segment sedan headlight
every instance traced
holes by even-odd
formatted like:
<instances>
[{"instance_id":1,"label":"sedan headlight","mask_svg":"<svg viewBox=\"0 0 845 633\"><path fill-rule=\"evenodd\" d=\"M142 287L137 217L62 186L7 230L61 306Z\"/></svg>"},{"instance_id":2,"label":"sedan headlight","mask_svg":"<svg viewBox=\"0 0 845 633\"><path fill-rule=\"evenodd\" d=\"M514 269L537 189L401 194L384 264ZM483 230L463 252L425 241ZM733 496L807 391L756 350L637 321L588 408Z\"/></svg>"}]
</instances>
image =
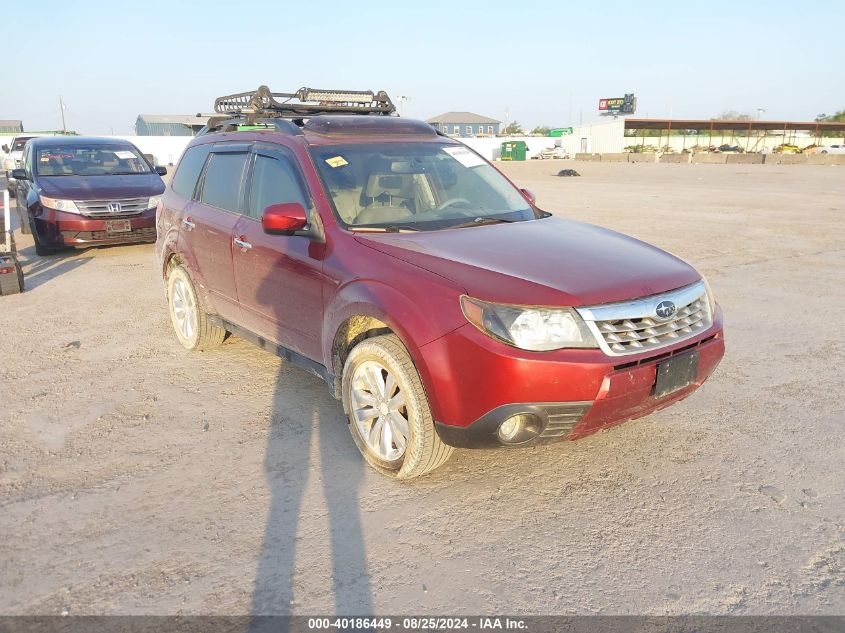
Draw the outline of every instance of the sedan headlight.
<instances>
[{"instance_id":1,"label":"sedan headlight","mask_svg":"<svg viewBox=\"0 0 845 633\"><path fill-rule=\"evenodd\" d=\"M42 206L60 211L79 214L80 212L75 202L70 200L56 199L41 195L39 199Z\"/></svg>"},{"instance_id":2,"label":"sedan headlight","mask_svg":"<svg viewBox=\"0 0 845 633\"><path fill-rule=\"evenodd\" d=\"M466 296L461 296L462 311L468 320L486 334L505 343L521 349L532 351L545 351L566 348L597 348L597 343L581 318L574 310L566 308L551 308L497 304L486 302Z\"/></svg>"},{"instance_id":3,"label":"sedan headlight","mask_svg":"<svg viewBox=\"0 0 845 633\"><path fill-rule=\"evenodd\" d=\"M154 196L149 198L147 209L148 207L148 209L157 207L161 201L161 196Z\"/></svg>"}]
</instances>

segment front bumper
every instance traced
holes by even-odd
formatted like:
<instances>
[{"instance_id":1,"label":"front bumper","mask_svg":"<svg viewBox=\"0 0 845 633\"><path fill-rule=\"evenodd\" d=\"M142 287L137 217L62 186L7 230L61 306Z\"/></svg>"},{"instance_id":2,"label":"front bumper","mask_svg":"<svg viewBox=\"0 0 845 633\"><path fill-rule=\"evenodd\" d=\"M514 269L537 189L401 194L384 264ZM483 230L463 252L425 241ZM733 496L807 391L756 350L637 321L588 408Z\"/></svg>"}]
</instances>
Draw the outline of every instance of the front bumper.
<instances>
[{"instance_id":1,"label":"front bumper","mask_svg":"<svg viewBox=\"0 0 845 633\"><path fill-rule=\"evenodd\" d=\"M105 244L121 244L143 242L154 242L156 238L155 207L136 215L117 215L113 218L92 218L72 213L63 212L42 207L39 213L33 217L34 227L40 243L46 246L85 246ZM109 232L108 220L129 220L131 231Z\"/></svg>"},{"instance_id":2,"label":"front bumper","mask_svg":"<svg viewBox=\"0 0 845 633\"><path fill-rule=\"evenodd\" d=\"M421 348L424 360L420 371L429 393L437 431L444 442L457 447L478 448L503 446L495 433L500 423L512 415L531 412L542 420L543 430L530 444L561 439L579 439L602 429L654 412L681 400L697 389L714 371L725 353L721 311L717 310L712 326L693 339L637 356L610 357L597 350L565 350L541 353L518 350L492 340L472 326L465 326ZM687 353L695 349L699 357L695 382L659 399L653 395L658 363L671 356Z\"/></svg>"}]
</instances>

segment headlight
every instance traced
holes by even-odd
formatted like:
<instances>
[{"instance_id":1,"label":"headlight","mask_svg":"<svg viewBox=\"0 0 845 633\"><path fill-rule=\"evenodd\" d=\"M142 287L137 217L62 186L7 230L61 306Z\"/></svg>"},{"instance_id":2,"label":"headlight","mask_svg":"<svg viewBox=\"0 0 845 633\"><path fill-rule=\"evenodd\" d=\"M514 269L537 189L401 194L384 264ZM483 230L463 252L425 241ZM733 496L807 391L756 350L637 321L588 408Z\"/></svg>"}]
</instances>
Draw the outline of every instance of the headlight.
<instances>
[{"instance_id":1,"label":"headlight","mask_svg":"<svg viewBox=\"0 0 845 633\"><path fill-rule=\"evenodd\" d=\"M158 206L161 201L161 196L155 196L149 198L147 209L153 208Z\"/></svg>"},{"instance_id":2,"label":"headlight","mask_svg":"<svg viewBox=\"0 0 845 633\"><path fill-rule=\"evenodd\" d=\"M79 214L80 212L74 201L69 200L55 199L44 196L39 196L39 199L42 206L60 211Z\"/></svg>"},{"instance_id":3,"label":"headlight","mask_svg":"<svg viewBox=\"0 0 845 633\"><path fill-rule=\"evenodd\" d=\"M715 297L709 284L706 278L702 274L702 280L704 284L710 310L711 317L715 317L715 312L716 304Z\"/></svg>"},{"instance_id":4,"label":"headlight","mask_svg":"<svg viewBox=\"0 0 845 633\"><path fill-rule=\"evenodd\" d=\"M549 308L495 304L486 302L466 296L461 296L461 305L465 316L471 323L490 336L518 348L533 351L545 351L566 348L597 348L596 341L578 314L569 308Z\"/></svg>"}]
</instances>

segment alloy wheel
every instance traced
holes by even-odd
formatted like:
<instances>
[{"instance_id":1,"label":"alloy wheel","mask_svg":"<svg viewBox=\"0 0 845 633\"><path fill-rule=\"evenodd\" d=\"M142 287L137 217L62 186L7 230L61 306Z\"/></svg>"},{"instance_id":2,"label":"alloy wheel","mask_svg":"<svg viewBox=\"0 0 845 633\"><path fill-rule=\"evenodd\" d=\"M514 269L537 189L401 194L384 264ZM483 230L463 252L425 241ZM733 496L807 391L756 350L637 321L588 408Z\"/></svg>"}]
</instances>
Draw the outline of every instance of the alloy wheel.
<instances>
[{"instance_id":1,"label":"alloy wheel","mask_svg":"<svg viewBox=\"0 0 845 633\"><path fill-rule=\"evenodd\" d=\"M352 415L362 438L370 449L381 459L388 462L395 461L404 455L409 437L408 413L404 393L395 378L387 368L375 361L367 360L359 365L355 370L352 377L350 395Z\"/></svg>"},{"instance_id":2,"label":"alloy wheel","mask_svg":"<svg viewBox=\"0 0 845 633\"><path fill-rule=\"evenodd\" d=\"M188 340L192 338L196 328L196 304L193 294L186 281L180 277L175 279L173 285L172 308L177 327L181 335Z\"/></svg>"}]
</instances>

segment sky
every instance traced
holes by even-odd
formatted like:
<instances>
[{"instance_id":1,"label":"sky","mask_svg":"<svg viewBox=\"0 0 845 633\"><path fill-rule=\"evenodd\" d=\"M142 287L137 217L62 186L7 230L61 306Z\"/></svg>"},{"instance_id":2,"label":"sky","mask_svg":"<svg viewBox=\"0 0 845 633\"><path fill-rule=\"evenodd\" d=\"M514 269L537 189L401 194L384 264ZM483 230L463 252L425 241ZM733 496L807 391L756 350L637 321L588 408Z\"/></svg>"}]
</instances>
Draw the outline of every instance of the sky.
<instances>
[{"instance_id":1,"label":"sky","mask_svg":"<svg viewBox=\"0 0 845 633\"><path fill-rule=\"evenodd\" d=\"M293 92L300 87L386 90L397 103L402 94L402 115L424 119L448 111L471 111L503 121L518 121L528 129L538 125L563 126L598 120L598 99L636 93L639 117L712 118L732 109L773 120L811 120L818 114L845 110L845 1L820 2L636 2L498 1L354 2L214 1L74 2L45 0L11 3L2 10L6 57L0 77L0 119L22 119L26 130L61 129L59 96L65 101L66 127L87 134L133 134L137 114L192 114L211 111L215 96L255 89L263 83L278 92Z\"/></svg>"}]
</instances>

